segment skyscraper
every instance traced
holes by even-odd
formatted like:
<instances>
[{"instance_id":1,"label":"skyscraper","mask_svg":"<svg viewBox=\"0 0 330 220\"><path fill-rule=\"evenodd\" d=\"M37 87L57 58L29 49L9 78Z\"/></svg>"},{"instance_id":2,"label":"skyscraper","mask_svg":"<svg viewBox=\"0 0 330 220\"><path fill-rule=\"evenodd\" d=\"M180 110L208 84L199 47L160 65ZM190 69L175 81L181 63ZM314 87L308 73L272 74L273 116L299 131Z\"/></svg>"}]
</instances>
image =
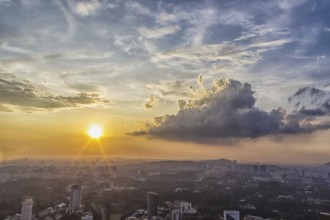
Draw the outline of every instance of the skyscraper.
<instances>
[{"instance_id":1,"label":"skyscraper","mask_svg":"<svg viewBox=\"0 0 330 220\"><path fill-rule=\"evenodd\" d=\"M26 199L23 203L22 201L21 219L22 220L32 220L32 211L33 201L30 197L30 199Z\"/></svg>"},{"instance_id":2,"label":"skyscraper","mask_svg":"<svg viewBox=\"0 0 330 220\"><path fill-rule=\"evenodd\" d=\"M81 189L80 185L75 184L71 186L71 190L70 203L70 208L72 211L76 211L75 210L80 208L81 194Z\"/></svg>"},{"instance_id":3,"label":"skyscraper","mask_svg":"<svg viewBox=\"0 0 330 220\"><path fill-rule=\"evenodd\" d=\"M148 218L146 219L151 220L153 216L157 216L158 214L157 215L158 209L158 194L154 192L147 192L147 206Z\"/></svg>"}]
</instances>

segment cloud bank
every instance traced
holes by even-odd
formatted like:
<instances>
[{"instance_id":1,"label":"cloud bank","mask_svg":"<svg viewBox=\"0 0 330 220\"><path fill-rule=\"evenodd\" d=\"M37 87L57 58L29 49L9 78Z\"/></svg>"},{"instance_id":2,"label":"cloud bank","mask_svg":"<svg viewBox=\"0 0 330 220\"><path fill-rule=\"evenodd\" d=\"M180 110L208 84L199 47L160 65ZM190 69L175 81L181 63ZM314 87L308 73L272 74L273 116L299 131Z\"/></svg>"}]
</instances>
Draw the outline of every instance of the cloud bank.
<instances>
[{"instance_id":1,"label":"cloud bank","mask_svg":"<svg viewBox=\"0 0 330 220\"><path fill-rule=\"evenodd\" d=\"M99 94L93 93L81 93L73 95L53 95L34 85L30 82L26 80L20 80L13 75L9 74L0 74L0 111L10 111L10 109L4 105L18 106L16 107L27 108L37 110L49 110L61 108L72 107L77 107L83 105L87 105L101 103L109 103L109 100L102 98Z\"/></svg>"},{"instance_id":2,"label":"cloud bank","mask_svg":"<svg viewBox=\"0 0 330 220\"><path fill-rule=\"evenodd\" d=\"M179 108L177 113L170 115L165 115L154 118L154 123L146 123L147 130L131 133L134 135L149 135L166 139L191 140L213 138L223 139L234 138L255 138L268 135L285 134L310 133L320 129L326 129L330 128L330 121L325 121L324 117L330 114L330 102L328 98L318 109L309 109L304 106L296 110L289 114L282 108L274 109L269 112L263 111L255 106L256 99L252 87L249 83L242 83L238 81L230 79L220 79L215 81L210 88L202 89L194 94L197 96L188 100L178 100ZM322 111L322 113L312 114L312 111ZM299 89L294 96L302 94ZM310 93L315 97L315 92Z\"/></svg>"}]
</instances>

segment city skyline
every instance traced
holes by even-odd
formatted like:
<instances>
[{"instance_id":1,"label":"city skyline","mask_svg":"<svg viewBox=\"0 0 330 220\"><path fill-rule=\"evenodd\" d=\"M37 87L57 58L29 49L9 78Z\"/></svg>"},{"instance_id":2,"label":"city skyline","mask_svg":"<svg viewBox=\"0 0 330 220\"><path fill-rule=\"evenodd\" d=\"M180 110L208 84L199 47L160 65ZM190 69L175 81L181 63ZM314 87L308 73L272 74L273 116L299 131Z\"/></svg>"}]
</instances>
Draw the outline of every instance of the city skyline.
<instances>
[{"instance_id":1,"label":"city skyline","mask_svg":"<svg viewBox=\"0 0 330 220\"><path fill-rule=\"evenodd\" d=\"M330 163L319 166L311 165L279 165L248 163L242 163L223 159L221 160L189 161L141 161L137 160L123 161L96 160L73 164L70 160L56 161L19 160L5 162L1 167L1 195L0 218L5 220L32 219L46 220L50 219L73 220L80 220L125 219L129 220L146 219L169 219L173 220L196 219L217 219L222 217L247 220L264 219L290 219L294 217L302 219L326 219L329 214L329 187L330 177Z\"/></svg>"},{"instance_id":2,"label":"city skyline","mask_svg":"<svg viewBox=\"0 0 330 220\"><path fill-rule=\"evenodd\" d=\"M225 158L253 162L292 163L328 163L330 152L328 147L330 130L330 77L329 73L330 35L330 3L324 0L283 0L274 2L254 1L247 2L206 0L202 1L127 1L109 0L67 1L58 0L46 1L0 0L0 161L21 158L102 157L145 158L189 160ZM97 125L92 133L87 129Z\"/></svg>"}]
</instances>

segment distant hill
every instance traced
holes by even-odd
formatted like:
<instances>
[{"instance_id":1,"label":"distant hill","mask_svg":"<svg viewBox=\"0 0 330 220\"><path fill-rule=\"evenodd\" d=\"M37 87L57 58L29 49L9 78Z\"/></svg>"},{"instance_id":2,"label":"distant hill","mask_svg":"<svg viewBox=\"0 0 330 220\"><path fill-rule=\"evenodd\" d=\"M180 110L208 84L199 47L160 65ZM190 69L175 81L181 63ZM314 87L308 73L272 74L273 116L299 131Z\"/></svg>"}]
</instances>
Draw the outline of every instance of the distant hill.
<instances>
[{"instance_id":1,"label":"distant hill","mask_svg":"<svg viewBox=\"0 0 330 220\"><path fill-rule=\"evenodd\" d=\"M209 163L224 164L228 164L226 165L233 164L237 164L237 161L235 160L230 160L223 158L214 160L209 160L203 161Z\"/></svg>"},{"instance_id":2,"label":"distant hill","mask_svg":"<svg viewBox=\"0 0 330 220\"><path fill-rule=\"evenodd\" d=\"M200 165L207 164L228 165L232 165L237 164L237 161L235 160L230 160L222 158L223 159L207 160L170 160L156 161L148 162L148 164L168 165Z\"/></svg>"}]
</instances>

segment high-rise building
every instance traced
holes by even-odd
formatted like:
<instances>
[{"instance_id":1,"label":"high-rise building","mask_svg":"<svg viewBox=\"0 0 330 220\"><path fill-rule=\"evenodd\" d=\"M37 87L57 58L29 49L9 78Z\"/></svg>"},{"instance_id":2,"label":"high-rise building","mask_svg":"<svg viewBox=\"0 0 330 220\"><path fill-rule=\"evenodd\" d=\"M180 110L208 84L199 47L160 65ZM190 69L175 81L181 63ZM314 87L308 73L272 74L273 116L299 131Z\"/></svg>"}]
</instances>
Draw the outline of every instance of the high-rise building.
<instances>
[{"instance_id":1,"label":"high-rise building","mask_svg":"<svg viewBox=\"0 0 330 220\"><path fill-rule=\"evenodd\" d=\"M158 194L154 192L147 192L147 211L148 213L147 218L148 220L152 220L153 216L157 216L158 214Z\"/></svg>"},{"instance_id":2,"label":"high-rise building","mask_svg":"<svg viewBox=\"0 0 330 220\"><path fill-rule=\"evenodd\" d=\"M81 189L80 185L75 184L71 186L71 190L70 203L70 208L73 212L74 211L80 208L81 194Z\"/></svg>"},{"instance_id":3,"label":"high-rise building","mask_svg":"<svg viewBox=\"0 0 330 220\"><path fill-rule=\"evenodd\" d=\"M23 203L22 201L21 219L22 220L32 220L32 213L33 201L30 197L30 199L26 199Z\"/></svg>"}]
</instances>

